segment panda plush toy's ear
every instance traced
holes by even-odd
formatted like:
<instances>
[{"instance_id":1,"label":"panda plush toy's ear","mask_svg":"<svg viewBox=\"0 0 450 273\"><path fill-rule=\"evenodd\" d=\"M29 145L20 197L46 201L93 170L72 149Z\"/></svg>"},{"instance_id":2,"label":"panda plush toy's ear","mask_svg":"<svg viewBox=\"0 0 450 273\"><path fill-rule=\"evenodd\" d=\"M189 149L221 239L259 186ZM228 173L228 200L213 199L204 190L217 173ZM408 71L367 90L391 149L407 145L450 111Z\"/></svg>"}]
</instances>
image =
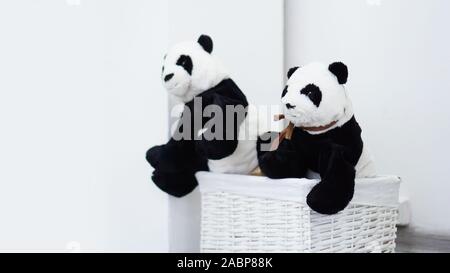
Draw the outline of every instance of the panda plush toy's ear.
<instances>
[{"instance_id":1,"label":"panda plush toy's ear","mask_svg":"<svg viewBox=\"0 0 450 273\"><path fill-rule=\"evenodd\" d=\"M347 81L348 75L348 71L347 67L344 63L340 62L335 62L331 64L330 64L328 70L336 76L339 83L340 84L345 84Z\"/></svg>"},{"instance_id":2,"label":"panda plush toy's ear","mask_svg":"<svg viewBox=\"0 0 450 273\"><path fill-rule=\"evenodd\" d=\"M213 49L213 42L211 38L207 35L202 35L198 38L198 42L206 52L211 53Z\"/></svg>"},{"instance_id":3,"label":"panda plush toy's ear","mask_svg":"<svg viewBox=\"0 0 450 273\"><path fill-rule=\"evenodd\" d=\"M300 67L296 66L291 68L290 68L287 73L288 80L292 75L292 74Z\"/></svg>"}]
</instances>

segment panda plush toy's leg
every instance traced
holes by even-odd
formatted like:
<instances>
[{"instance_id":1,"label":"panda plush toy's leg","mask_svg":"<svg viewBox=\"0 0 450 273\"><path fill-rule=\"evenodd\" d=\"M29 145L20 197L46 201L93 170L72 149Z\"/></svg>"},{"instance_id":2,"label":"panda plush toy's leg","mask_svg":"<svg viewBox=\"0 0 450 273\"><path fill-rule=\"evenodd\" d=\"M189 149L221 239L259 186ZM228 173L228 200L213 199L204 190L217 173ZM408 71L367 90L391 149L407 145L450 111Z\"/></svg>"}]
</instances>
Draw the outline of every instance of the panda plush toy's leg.
<instances>
[{"instance_id":1,"label":"panda plush toy's leg","mask_svg":"<svg viewBox=\"0 0 450 273\"><path fill-rule=\"evenodd\" d=\"M291 177L301 178L305 177L307 169L306 164L303 158L299 156L298 152L295 151L292 146L291 140L287 139L282 140L277 149L273 151L267 151L267 146L278 133L269 132L258 138L257 146L259 166L263 174L270 178L278 179L281 178L293 178ZM262 146L265 145L265 150Z\"/></svg>"},{"instance_id":2,"label":"panda plush toy's leg","mask_svg":"<svg viewBox=\"0 0 450 273\"><path fill-rule=\"evenodd\" d=\"M153 182L162 190L169 194L177 197L181 197L191 192L197 185L197 181L194 174L198 171L204 171L208 169L206 160L195 153L195 146L193 141L185 140L175 141L172 137L167 144L163 145L155 146L148 150L146 157L147 160L154 169L152 177Z\"/></svg>"},{"instance_id":3,"label":"panda plush toy's leg","mask_svg":"<svg viewBox=\"0 0 450 273\"><path fill-rule=\"evenodd\" d=\"M171 172L177 170L186 168L192 160L193 145L193 141L181 140L177 141L171 138L167 144L154 146L147 151L146 158L150 165L156 169Z\"/></svg>"},{"instance_id":4,"label":"panda plush toy's leg","mask_svg":"<svg viewBox=\"0 0 450 273\"><path fill-rule=\"evenodd\" d=\"M352 198L354 193L355 177L355 167L345 159L343 149L338 146L334 146L330 148L322 151L319 156L318 161L319 172L321 177L321 181L313 187L307 197L307 204L315 211L322 214L334 214L344 209L348 205Z\"/></svg>"}]
</instances>

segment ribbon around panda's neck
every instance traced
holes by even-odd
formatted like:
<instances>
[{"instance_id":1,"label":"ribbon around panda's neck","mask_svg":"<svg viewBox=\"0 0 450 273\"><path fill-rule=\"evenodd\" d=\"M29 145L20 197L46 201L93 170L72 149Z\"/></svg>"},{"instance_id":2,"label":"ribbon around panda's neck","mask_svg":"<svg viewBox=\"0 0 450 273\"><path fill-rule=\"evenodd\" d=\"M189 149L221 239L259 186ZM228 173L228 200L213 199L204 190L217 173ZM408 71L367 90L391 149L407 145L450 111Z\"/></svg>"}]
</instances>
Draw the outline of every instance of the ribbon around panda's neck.
<instances>
[{"instance_id":1,"label":"ribbon around panda's neck","mask_svg":"<svg viewBox=\"0 0 450 273\"><path fill-rule=\"evenodd\" d=\"M282 131L281 131L279 135L272 144L271 149L272 150L276 150L279 144L283 139L287 139L290 140L292 136L293 130L295 126L292 122L289 122L289 125ZM335 125L338 121L333 121L326 125L321 126L301 127L300 128L306 131L313 132L317 132L325 130L330 128ZM281 114L279 114L274 116L274 120L277 121L281 120L285 118L285 115Z\"/></svg>"},{"instance_id":2,"label":"ribbon around panda's neck","mask_svg":"<svg viewBox=\"0 0 450 273\"><path fill-rule=\"evenodd\" d=\"M325 130L330 128L336 124L337 122L338 121L334 121L328 124L323 126L309 127L300 127L304 130L307 131L316 132Z\"/></svg>"}]
</instances>

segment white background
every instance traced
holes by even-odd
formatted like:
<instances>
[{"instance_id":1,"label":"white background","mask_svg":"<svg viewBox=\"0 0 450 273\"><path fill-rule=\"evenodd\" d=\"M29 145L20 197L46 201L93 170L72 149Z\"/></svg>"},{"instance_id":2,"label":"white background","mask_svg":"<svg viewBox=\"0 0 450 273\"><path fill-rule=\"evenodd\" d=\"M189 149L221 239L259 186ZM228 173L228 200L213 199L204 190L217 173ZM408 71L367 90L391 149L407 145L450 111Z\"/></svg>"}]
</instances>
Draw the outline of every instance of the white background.
<instances>
[{"instance_id":1,"label":"white background","mask_svg":"<svg viewBox=\"0 0 450 273\"><path fill-rule=\"evenodd\" d=\"M29 251L168 251L167 224L167 196L154 187L150 181L151 170L145 160L145 152L153 144L165 142L168 129L166 95L160 83L161 60L167 47L168 15L166 1L56 0L40 1L32 0L0 1L0 4L0 210L0 251Z\"/></svg>"},{"instance_id":2,"label":"white background","mask_svg":"<svg viewBox=\"0 0 450 273\"><path fill-rule=\"evenodd\" d=\"M286 0L286 62L288 67L313 61L331 62L336 60L345 62L349 68L349 78L347 86L353 101L357 119L362 126L366 141L375 159L380 173L400 175L403 179L402 193L410 198L412 209L412 227L422 231L450 235L450 172L448 155L450 155L450 127L449 123L450 111L450 37L449 33L450 19L450 2L445 0L350 0L344 1L322 0Z\"/></svg>"}]
</instances>

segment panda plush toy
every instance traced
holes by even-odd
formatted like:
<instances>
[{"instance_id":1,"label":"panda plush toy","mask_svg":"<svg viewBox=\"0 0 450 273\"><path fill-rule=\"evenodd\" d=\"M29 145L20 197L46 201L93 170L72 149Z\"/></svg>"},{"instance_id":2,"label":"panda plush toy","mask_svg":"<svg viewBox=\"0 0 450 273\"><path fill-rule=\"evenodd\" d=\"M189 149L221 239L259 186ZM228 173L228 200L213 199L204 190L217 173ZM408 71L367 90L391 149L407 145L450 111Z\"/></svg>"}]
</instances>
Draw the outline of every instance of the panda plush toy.
<instances>
[{"instance_id":1,"label":"panda plush toy","mask_svg":"<svg viewBox=\"0 0 450 273\"><path fill-rule=\"evenodd\" d=\"M340 62L335 62L328 66L318 63L314 63L301 67L291 68L288 72L288 81L281 95L281 99L284 116L294 127L290 139L283 139L276 150L270 151L264 151L258 148L258 157L261 170L267 176L273 178L305 178L308 170L320 174L321 181L313 187L307 196L307 203L314 211L324 214L334 214L344 209L350 202L354 194L355 176L374 176L372 162L365 149L361 136L361 129L354 116L352 105L344 85L347 81L348 73L346 65Z\"/></svg>"},{"instance_id":2,"label":"panda plush toy","mask_svg":"<svg viewBox=\"0 0 450 273\"><path fill-rule=\"evenodd\" d=\"M162 77L163 83L173 101L184 105L183 110L179 117L176 128L167 144L155 146L148 150L146 158L154 169L152 179L159 188L171 195L181 197L191 192L198 185L194 174L198 171L208 171L226 173L249 174L257 165L256 136L247 135L245 128L251 121L248 112L248 103L246 97L230 77L221 63L212 53L213 47L213 40L208 35L201 35L197 41L191 41L180 43L171 48L164 58L162 70ZM228 115L227 108L234 107L235 111ZM209 132L215 137L207 137Z\"/></svg>"}]
</instances>

